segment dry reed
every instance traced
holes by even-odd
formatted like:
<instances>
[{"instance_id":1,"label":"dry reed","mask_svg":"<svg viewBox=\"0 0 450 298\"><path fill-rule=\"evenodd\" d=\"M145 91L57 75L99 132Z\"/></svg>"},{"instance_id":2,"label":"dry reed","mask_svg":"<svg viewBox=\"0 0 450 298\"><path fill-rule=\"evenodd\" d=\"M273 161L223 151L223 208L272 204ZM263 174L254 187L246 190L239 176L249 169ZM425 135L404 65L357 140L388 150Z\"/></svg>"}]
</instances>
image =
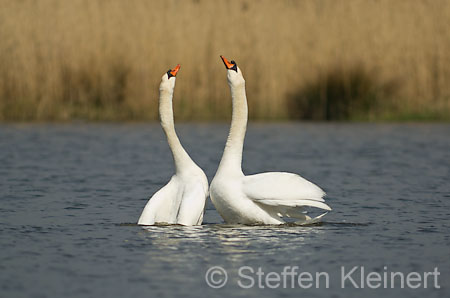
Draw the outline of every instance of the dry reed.
<instances>
[{"instance_id":1,"label":"dry reed","mask_svg":"<svg viewBox=\"0 0 450 298\"><path fill-rule=\"evenodd\" d=\"M427 1L354 0L344 1L265 1L234 0L228 1L184 0L155 1L85 0L60 1L56 0L0 0L0 120L64 120L77 119L100 120L157 120L157 87L164 72L178 63L182 65L177 82L174 103L177 120L207 120L228 118L230 114L230 101L225 71L218 55L222 54L237 61L246 76L250 115L251 119L283 119L290 116L302 118L302 113L289 113L291 96L310 89L311 82L320 82L336 69L346 70L356 68L363 69L365 73L376 73L377 80L384 82L395 82L396 91L377 104L376 110L369 109L360 117L373 119L400 118L408 115L450 119L450 1L443 0ZM318 103L317 110L331 108ZM359 117L351 114L347 118Z\"/></svg>"}]
</instances>

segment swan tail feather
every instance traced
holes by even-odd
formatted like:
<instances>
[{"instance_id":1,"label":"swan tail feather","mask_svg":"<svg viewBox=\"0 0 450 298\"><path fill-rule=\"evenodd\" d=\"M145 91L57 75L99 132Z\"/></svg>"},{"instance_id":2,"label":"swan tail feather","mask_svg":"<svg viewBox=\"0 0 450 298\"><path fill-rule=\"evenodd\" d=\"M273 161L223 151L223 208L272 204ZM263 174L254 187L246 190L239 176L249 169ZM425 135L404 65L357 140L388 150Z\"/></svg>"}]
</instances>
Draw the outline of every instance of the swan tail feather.
<instances>
[{"instance_id":1,"label":"swan tail feather","mask_svg":"<svg viewBox=\"0 0 450 298\"><path fill-rule=\"evenodd\" d=\"M316 217L312 218L308 216L305 217L308 217L304 220L297 221L295 222L296 224L305 225L312 224L316 223L321 222L322 217L323 217L329 212L326 212Z\"/></svg>"}]
</instances>

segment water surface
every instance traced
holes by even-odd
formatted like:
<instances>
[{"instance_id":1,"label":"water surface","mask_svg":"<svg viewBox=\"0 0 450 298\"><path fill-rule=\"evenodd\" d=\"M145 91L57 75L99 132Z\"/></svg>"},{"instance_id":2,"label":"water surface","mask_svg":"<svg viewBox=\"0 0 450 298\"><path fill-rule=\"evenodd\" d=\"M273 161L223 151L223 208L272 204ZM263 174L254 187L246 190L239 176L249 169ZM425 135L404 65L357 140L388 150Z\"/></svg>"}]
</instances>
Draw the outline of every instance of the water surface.
<instances>
[{"instance_id":1,"label":"water surface","mask_svg":"<svg viewBox=\"0 0 450 298\"><path fill-rule=\"evenodd\" d=\"M250 124L245 146L243 167L246 174L268 171L288 171L297 173L321 186L328 194L328 203L333 209L319 226L241 226L225 225L209 201L207 206L204 225L197 227L166 226L142 227L134 225L149 197L168 181L174 169L166 141L159 124L0 125L0 297L231 297L381 297L450 297L450 273L450 125L412 124L299 124ZM345 288L341 287L341 267L364 266L366 271L426 272L438 267L440 288L410 289L356 289L347 283ZM203 168L211 181L220 159L228 129L226 124L186 124L176 126L182 142L195 161ZM286 266L298 266L300 272L329 272L330 287L281 289L240 288L238 281L249 283L238 274L241 266L281 273ZM228 273L228 283L221 289L210 288L205 281L205 274L211 266L222 266Z\"/></svg>"}]
</instances>

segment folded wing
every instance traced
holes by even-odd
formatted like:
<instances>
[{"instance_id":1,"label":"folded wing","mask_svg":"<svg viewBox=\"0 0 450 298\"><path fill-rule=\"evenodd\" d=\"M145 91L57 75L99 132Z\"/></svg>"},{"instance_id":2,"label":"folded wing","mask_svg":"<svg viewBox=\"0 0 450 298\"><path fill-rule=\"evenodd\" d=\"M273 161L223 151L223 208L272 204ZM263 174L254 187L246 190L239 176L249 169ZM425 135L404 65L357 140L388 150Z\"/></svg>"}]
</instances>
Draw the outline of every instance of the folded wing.
<instances>
[{"instance_id":1,"label":"folded wing","mask_svg":"<svg viewBox=\"0 0 450 298\"><path fill-rule=\"evenodd\" d=\"M156 223L167 223L171 224L176 223L176 219L175 206L179 205L178 193L178 184L177 180L172 177L168 184L163 187L155 193L147 203L138 221L138 225L152 225Z\"/></svg>"},{"instance_id":2,"label":"folded wing","mask_svg":"<svg viewBox=\"0 0 450 298\"><path fill-rule=\"evenodd\" d=\"M206 200L207 194L207 186L199 182L193 183L184 189L182 197L181 205L179 209L177 220L178 224L189 225L200 225L203 220L203 216Z\"/></svg>"},{"instance_id":3,"label":"folded wing","mask_svg":"<svg viewBox=\"0 0 450 298\"><path fill-rule=\"evenodd\" d=\"M280 211L281 215L287 215L288 211L293 214L295 207L314 207L330 211L331 209L324 201L325 192L316 185L296 174L281 172L272 172L246 176L243 182L243 189L246 196L255 202L270 207L274 207Z\"/></svg>"}]
</instances>

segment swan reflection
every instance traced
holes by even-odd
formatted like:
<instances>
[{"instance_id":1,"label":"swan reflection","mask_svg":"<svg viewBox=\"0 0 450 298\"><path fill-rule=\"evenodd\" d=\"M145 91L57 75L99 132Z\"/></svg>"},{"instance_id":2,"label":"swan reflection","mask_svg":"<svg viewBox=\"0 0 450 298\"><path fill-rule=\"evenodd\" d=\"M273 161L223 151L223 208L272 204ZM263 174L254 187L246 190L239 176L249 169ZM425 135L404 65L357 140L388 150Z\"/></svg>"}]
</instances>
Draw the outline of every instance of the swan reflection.
<instances>
[{"instance_id":1,"label":"swan reflection","mask_svg":"<svg viewBox=\"0 0 450 298\"><path fill-rule=\"evenodd\" d=\"M164 266L165 269L170 268L178 269L189 267L194 263L215 264L231 267L237 267L263 259L268 262L277 259L277 255L282 254L288 255L302 251L303 256L309 255L311 251L302 248L307 248L312 239L323 236L325 232L320 226L294 226L290 225L272 226L256 226L213 224L187 227L178 225L154 226L145 226L140 234L148 247L147 258L142 271L154 272L157 266Z\"/></svg>"}]
</instances>

